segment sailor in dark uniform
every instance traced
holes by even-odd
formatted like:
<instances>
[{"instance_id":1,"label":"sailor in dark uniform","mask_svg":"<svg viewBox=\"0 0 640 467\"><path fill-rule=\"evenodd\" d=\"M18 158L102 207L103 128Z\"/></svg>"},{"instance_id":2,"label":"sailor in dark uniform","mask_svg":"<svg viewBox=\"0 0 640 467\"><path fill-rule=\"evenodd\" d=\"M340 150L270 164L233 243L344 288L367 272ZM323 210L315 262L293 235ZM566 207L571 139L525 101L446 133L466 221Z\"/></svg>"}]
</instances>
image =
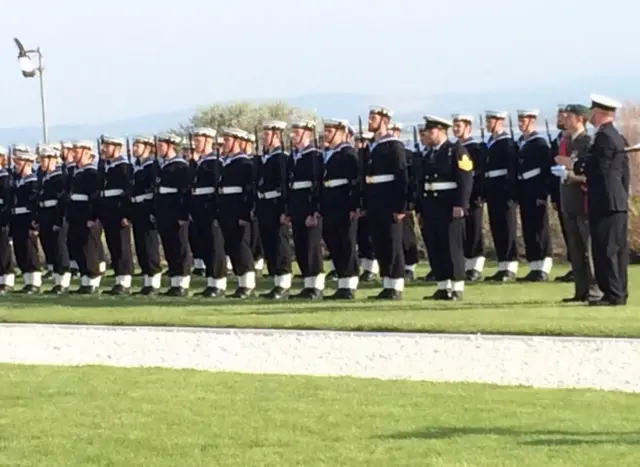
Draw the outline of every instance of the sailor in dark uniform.
<instances>
[{"instance_id":1,"label":"sailor in dark uniform","mask_svg":"<svg viewBox=\"0 0 640 467\"><path fill-rule=\"evenodd\" d=\"M62 148L61 155L63 167L66 177L67 185L66 190L67 194L71 192L71 185L76 168L74 148L72 141L66 141L61 144ZM73 240L71 237L67 236L67 247L70 257L70 272L73 278L80 275L79 268L76 257L74 256L77 250L69 245Z\"/></svg>"},{"instance_id":2,"label":"sailor in dark uniform","mask_svg":"<svg viewBox=\"0 0 640 467\"><path fill-rule=\"evenodd\" d=\"M264 251L260 234L259 221L257 215L251 219L250 236L250 242L254 264L256 274L261 274L264 268ZM254 180L257 184L258 178L258 172L261 161L261 156L255 136L245 132L241 148L244 153L251 157L254 167L254 173L253 171ZM232 269L231 261L228 256L228 269Z\"/></svg>"},{"instance_id":3,"label":"sailor in dark uniform","mask_svg":"<svg viewBox=\"0 0 640 467\"><path fill-rule=\"evenodd\" d=\"M24 286L21 292L30 294L38 293L42 284L41 262L39 256L37 213L39 187L37 175L32 168L37 157L25 145L17 145L13 147L12 156L15 167L16 178L13 191L12 216L10 228L16 262L23 276Z\"/></svg>"},{"instance_id":4,"label":"sailor in dark uniform","mask_svg":"<svg viewBox=\"0 0 640 467\"><path fill-rule=\"evenodd\" d=\"M287 214L286 203L288 177L287 170L289 157L285 150L283 135L287 124L281 121L267 121L262 124L264 146L264 150L258 170L256 211L267 267L270 275L274 281L274 287L267 293L262 295L263 298L280 299L288 296L292 280L292 257L290 233L290 219Z\"/></svg>"},{"instance_id":5,"label":"sailor in dark uniform","mask_svg":"<svg viewBox=\"0 0 640 467\"><path fill-rule=\"evenodd\" d=\"M43 251L45 260L45 270L43 276L43 280L49 279L54 275L53 268L53 260L50 256L51 252ZM49 152L53 151L58 159L60 158L62 151L62 143L53 143L51 144L47 144L39 147L37 153L38 158L40 157L40 152L45 149ZM45 172L38 159L38 179L41 186L42 185L42 181L45 175Z\"/></svg>"},{"instance_id":6,"label":"sailor in dark uniform","mask_svg":"<svg viewBox=\"0 0 640 467\"><path fill-rule=\"evenodd\" d=\"M61 164L60 155L53 147L41 147L39 155L40 165L44 174L41 183L39 199L39 210L38 215L39 221L40 239L43 250L51 261L54 281L54 287L45 293L60 294L68 292L70 285L71 275L69 271L69 254L67 244L67 236L68 226L66 220L66 207L68 200L67 186L68 188L67 176Z\"/></svg>"},{"instance_id":7,"label":"sailor in dark uniform","mask_svg":"<svg viewBox=\"0 0 640 467\"><path fill-rule=\"evenodd\" d=\"M403 223L406 219L408 183L406 152L404 145L388 128L392 114L389 109L375 105L370 110L368 120L368 129L374 133L374 141L370 146L369 162L363 169L365 177L365 191L363 211L369 219L375 254L378 259L383 280L383 290L374 298L381 299L400 299L404 289L405 273L405 265Z\"/></svg>"},{"instance_id":8,"label":"sailor in dark uniform","mask_svg":"<svg viewBox=\"0 0 640 467\"><path fill-rule=\"evenodd\" d=\"M587 198L594 267L597 283L603 294L601 298L590 301L590 305L603 306L614 306L626 304L628 299L628 286L627 273L629 258L627 231L628 227L628 205L630 176L628 155L625 151L627 142L614 125L616 110L622 107L621 103L605 96L595 94L591 96L591 122L597 129L594 135L589 157L573 170L578 175L587 175Z\"/></svg>"},{"instance_id":9,"label":"sailor in dark uniform","mask_svg":"<svg viewBox=\"0 0 640 467\"><path fill-rule=\"evenodd\" d=\"M170 287L164 294L168 296L181 297L187 296L190 285L192 258L188 237L189 221L189 211L188 207L190 191L191 175L188 162L178 155L177 150L180 144L180 138L171 134L163 134L156 137L158 148L158 155L162 160L156 183L155 206L155 216L165 255L168 266L168 274L170 278Z\"/></svg>"},{"instance_id":10,"label":"sailor in dark uniform","mask_svg":"<svg viewBox=\"0 0 640 467\"><path fill-rule=\"evenodd\" d=\"M225 247L222 231L219 224L217 208L217 192L218 184L221 174L221 161L213 147L216 141L217 132L213 128L199 127L191 131L198 157L191 192L190 213L199 239L207 283L206 287L200 295L211 298L224 296L227 286L227 277Z\"/></svg>"},{"instance_id":11,"label":"sailor in dark uniform","mask_svg":"<svg viewBox=\"0 0 640 467\"><path fill-rule=\"evenodd\" d=\"M191 218L189 225L189 242L193 257L193 268L192 275L206 277L206 267L203 259L205 254L205 245L199 230ZM192 183L195 181L196 173L200 157L206 156L209 152L203 154L202 142L202 138L197 139L194 131L199 130L197 127L195 130L190 132L188 136L183 139L182 148L182 157L189 163L192 179ZM210 152L213 152L213 148L210 146ZM213 138L215 142L215 134Z\"/></svg>"},{"instance_id":12,"label":"sailor in dark uniform","mask_svg":"<svg viewBox=\"0 0 640 467\"><path fill-rule=\"evenodd\" d=\"M437 290L430 298L441 300L461 300L464 289L465 275L464 238L465 218L473 184L473 163L465 146L448 140L447 131L454 123L438 117L425 116L429 150L422 160L420 167L416 167L416 179L423 180L417 200L421 217L427 221L422 233L426 243L432 251L433 271L436 276Z\"/></svg>"},{"instance_id":13,"label":"sailor in dark uniform","mask_svg":"<svg viewBox=\"0 0 640 467\"><path fill-rule=\"evenodd\" d=\"M287 213L291 220L296 259L304 281L304 287L301 292L290 297L311 300L322 298L325 285L325 276L323 272L322 237L322 219L320 215L320 193L324 168L322 151L312 143L316 123L311 120L297 120L292 123L291 140L295 150L289 161L289 186L287 202Z\"/></svg>"},{"instance_id":14,"label":"sailor in dark uniform","mask_svg":"<svg viewBox=\"0 0 640 467\"><path fill-rule=\"evenodd\" d=\"M552 180L552 175L550 170L552 158L547 139L535 130L539 110L517 110L518 124L521 135L518 141L516 194L520 210L520 215L526 256L530 271L522 280L532 282L547 281L552 266L551 243L549 231L548 202Z\"/></svg>"},{"instance_id":15,"label":"sailor in dark uniform","mask_svg":"<svg viewBox=\"0 0 640 467\"><path fill-rule=\"evenodd\" d=\"M96 155L93 151L93 142L88 140L74 141L74 153L75 169L73 173L66 212L66 216L69 228L68 233L68 243L72 257L76 258L81 276L81 285L74 293L86 295L97 293L99 288L104 270L104 250L102 242L102 229L98 220L100 204L100 194L102 183L98 172Z\"/></svg>"},{"instance_id":16,"label":"sailor in dark uniform","mask_svg":"<svg viewBox=\"0 0 640 467\"><path fill-rule=\"evenodd\" d=\"M12 175L9 170L9 151L0 145L0 296L11 290L15 285L15 276L13 272L13 262L12 247L10 241L10 228L12 197Z\"/></svg>"},{"instance_id":17,"label":"sailor in dark uniform","mask_svg":"<svg viewBox=\"0 0 640 467\"><path fill-rule=\"evenodd\" d=\"M486 130L491 134L487 143L487 151L484 170L484 193L489 219L489 224L498 261L498 272L486 280L501 282L512 282L516 280L518 265L518 257L516 240L517 232L516 210L517 144L504 130L504 122L508 116L508 112L491 110L485 112L485 120Z\"/></svg>"},{"instance_id":18,"label":"sailor in dark uniform","mask_svg":"<svg viewBox=\"0 0 640 467\"><path fill-rule=\"evenodd\" d=\"M349 126L347 120L333 119L324 119L324 138L329 148L324 152L324 171L321 201L321 215L323 219L323 237L332 259L338 279L338 288L334 295L324 297L326 299L354 299L358 284L358 269L356 247L356 232L361 202L360 175L359 160L355 148L347 142Z\"/></svg>"},{"instance_id":19,"label":"sailor in dark uniform","mask_svg":"<svg viewBox=\"0 0 640 467\"><path fill-rule=\"evenodd\" d=\"M453 133L459 143L465 147L470 156L474 166L473 187L469 202L469 209L465 219L465 267L466 281L476 281L481 279L485 261L483 228L484 208L482 191L484 175L482 169L484 162L486 146L483 142L478 142L471 136L473 121L473 116L465 114L454 114L452 118L453 124Z\"/></svg>"},{"instance_id":20,"label":"sailor in dark uniform","mask_svg":"<svg viewBox=\"0 0 640 467\"><path fill-rule=\"evenodd\" d=\"M155 143L153 137L140 135L133 139L132 153L135 159L133 170L133 183L131 191L130 216L133 226L133 233L135 249L138 263L143 275L143 287L139 290L139 295L152 295L157 294L161 286L161 274L162 270L160 252L160 240L156 224L154 204L155 186L159 166L152 152Z\"/></svg>"},{"instance_id":21,"label":"sailor in dark uniform","mask_svg":"<svg viewBox=\"0 0 640 467\"><path fill-rule=\"evenodd\" d=\"M126 143L123 138L102 135L100 139L101 155L105 161L99 218L103 226L107 245L111 259L111 265L115 274L115 283L113 287L107 294L114 295L130 294L133 269L133 255L131 242L130 203L132 180L132 167L123 151Z\"/></svg>"},{"instance_id":22,"label":"sailor in dark uniform","mask_svg":"<svg viewBox=\"0 0 640 467\"><path fill-rule=\"evenodd\" d=\"M379 264L375 257L372 237L368 219L366 215L363 215L358 218L357 237L357 248L360 267L362 271L359 280L362 282L368 282L373 280L379 273ZM354 138L360 161L360 167L367 167L369 156L369 144L373 141L374 133L367 131L363 131L362 135L356 134Z\"/></svg>"},{"instance_id":23,"label":"sailor in dark uniform","mask_svg":"<svg viewBox=\"0 0 640 467\"><path fill-rule=\"evenodd\" d=\"M405 265L405 280L414 280L416 270L419 260L418 244L415 229L415 203L413 199L413 190L407 189L407 209L406 214L402 222L403 228L403 246ZM414 150L405 146L406 160L409 186L413 186L411 182L412 178L411 168L414 157ZM390 132L395 138L400 139L403 125L396 122L391 122L389 128Z\"/></svg>"},{"instance_id":24,"label":"sailor in dark uniform","mask_svg":"<svg viewBox=\"0 0 640 467\"><path fill-rule=\"evenodd\" d=\"M416 126L420 142L414 143L412 166L416 168L410 174L409 180L411 185L409 190L411 199L415 208L417 204L417 195L422 192L423 180L416 180L415 171L421 166L423 158L429 150L429 143L425 123L421 123ZM429 265L429 270L426 275L422 278L423 281L435 284L436 280L433 272L432 259L432 253L423 238L422 242L425 247L426 254ZM421 218L416 208L416 217L421 230L428 227L426 223L430 220Z\"/></svg>"}]
</instances>

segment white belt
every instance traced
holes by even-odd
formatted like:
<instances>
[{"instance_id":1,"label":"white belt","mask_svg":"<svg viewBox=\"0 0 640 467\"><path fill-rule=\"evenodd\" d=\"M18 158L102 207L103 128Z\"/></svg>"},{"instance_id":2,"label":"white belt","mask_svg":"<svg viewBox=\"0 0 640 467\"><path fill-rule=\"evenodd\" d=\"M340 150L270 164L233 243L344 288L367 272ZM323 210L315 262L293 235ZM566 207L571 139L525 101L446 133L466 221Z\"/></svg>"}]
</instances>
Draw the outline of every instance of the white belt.
<instances>
[{"instance_id":1,"label":"white belt","mask_svg":"<svg viewBox=\"0 0 640 467\"><path fill-rule=\"evenodd\" d=\"M518 178L520 180L527 180L541 174L541 170L540 168L536 168L525 172L519 175Z\"/></svg>"},{"instance_id":2,"label":"white belt","mask_svg":"<svg viewBox=\"0 0 640 467\"><path fill-rule=\"evenodd\" d=\"M89 201L89 196L85 194L72 194L70 198L73 201L82 201L86 202Z\"/></svg>"},{"instance_id":3,"label":"white belt","mask_svg":"<svg viewBox=\"0 0 640 467\"><path fill-rule=\"evenodd\" d=\"M324 181L324 186L328 188L330 188L342 186L347 185L349 184L349 180L345 178L341 178L343 179L333 179Z\"/></svg>"},{"instance_id":4,"label":"white belt","mask_svg":"<svg viewBox=\"0 0 640 467\"><path fill-rule=\"evenodd\" d=\"M120 196L124 193L124 190L120 189L108 189L110 190L105 190L101 192L101 196L105 198L115 197Z\"/></svg>"},{"instance_id":5,"label":"white belt","mask_svg":"<svg viewBox=\"0 0 640 467\"><path fill-rule=\"evenodd\" d=\"M509 173L507 169L496 169L498 170L493 170L485 172L485 178L496 178L498 177L505 176Z\"/></svg>"},{"instance_id":6,"label":"white belt","mask_svg":"<svg viewBox=\"0 0 640 467\"><path fill-rule=\"evenodd\" d=\"M434 191L447 190L456 189L458 186L456 182L432 182L434 183L425 182L424 187L425 191Z\"/></svg>"},{"instance_id":7,"label":"white belt","mask_svg":"<svg viewBox=\"0 0 640 467\"><path fill-rule=\"evenodd\" d=\"M4 204L4 200L2 199L0 199L0 206Z\"/></svg>"},{"instance_id":8,"label":"white belt","mask_svg":"<svg viewBox=\"0 0 640 467\"><path fill-rule=\"evenodd\" d=\"M242 194L244 190L243 189L242 187L238 186L227 186L225 187L220 187L219 189L219 193L223 195L234 194Z\"/></svg>"},{"instance_id":9,"label":"white belt","mask_svg":"<svg viewBox=\"0 0 640 467\"><path fill-rule=\"evenodd\" d=\"M40 207L47 208L54 207L58 205L58 200L56 199L52 199L50 200L46 200L42 201L39 203Z\"/></svg>"},{"instance_id":10,"label":"white belt","mask_svg":"<svg viewBox=\"0 0 640 467\"><path fill-rule=\"evenodd\" d=\"M269 200L278 198L282 196L282 193L279 192L275 190L271 190L273 191L263 192L259 192L258 194L258 198L260 199Z\"/></svg>"},{"instance_id":11,"label":"white belt","mask_svg":"<svg viewBox=\"0 0 640 467\"><path fill-rule=\"evenodd\" d=\"M176 188L170 187L166 187L160 186L158 189L158 194L174 194L178 193L178 189Z\"/></svg>"},{"instance_id":12,"label":"white belt","mask_svg":"<svg viewBox=\"0 0 640 467\"><path fill-rule=\"evenodd\" d=\"M380 175L368 176L365 178L366 184L374 184L385 183L390 182L395 180L395 175L391 174L383 174L385 175Z\"/></svg>"},{"instance_id":13,"label":"white belt","mask_svg":"<svg viewBox=\"0 0 640 467\"><path fill-rule=\"evenodd\" d=\"M146 193L148 194L144 194L136 196L131 198L131 202L134 203L141 203L145 201L146 200L151 200L155 197L153 193Z\"/></svg>"},{"instance_id":14,"label":"white belt","mask_svg":"<svg viewBox=\"0 0 640 467\"><path fill-rule=\"evenodd\" d=\"M18 215L23 214L27 214L31 212L28 208L24 207L16 207L13 212L14 214Z\"/></svg>"},{"instance_id":15,"label":"white belt","mask_svg":"<svg viewBox=\"0 0 640 467\"><path fill-rule=\"evenodd\" d=\"M312 188L313 186L313 182L311 181L296 181L292 183L291 188L292 190L296 190Z\"/></svg>"},{"instance_id":16,"label":"white belt","mask_svg":"<svg viewBox=\"0 0 640 467\"><path fill-rule=\"evenodd\" d=\"M192 188L192 195L198 196L203 195L211 194L215 193L215 189L212 187L200 187L196 188Z\"/></svg>"}]
</instances>

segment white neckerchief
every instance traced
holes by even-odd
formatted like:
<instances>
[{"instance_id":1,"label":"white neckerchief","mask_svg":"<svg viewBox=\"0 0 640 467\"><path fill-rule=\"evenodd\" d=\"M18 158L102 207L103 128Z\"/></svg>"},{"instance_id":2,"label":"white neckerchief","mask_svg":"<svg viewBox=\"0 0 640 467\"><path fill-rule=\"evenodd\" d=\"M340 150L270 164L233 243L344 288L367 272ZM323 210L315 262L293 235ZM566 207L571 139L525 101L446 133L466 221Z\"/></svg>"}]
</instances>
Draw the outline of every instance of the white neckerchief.
<instances>
[{"instance_id":1,"label":"white neckerchief","mask_svg":"<svg viewBox=\"0 0 640 467\"><path fill-rule=\"evenodd\" d=\"M233 155L230 155L222 159L222 165L225 166L229 165L232 162L236 160L243 159L249 159L249 158L244 152L240 152Z\"/></svg>"},{"instance_id":2,"label":"white neckerchief","mask_svg":"<svg viewBox=\"0 0 640 467\"><path fill-rule=\"evenodd\" d=\"M278 146L272 150L268 153L261 156L261 159L263 164L267 162L273 155L284 153L281 146Z\"/></svg>"},{"instance_id":3,"label":"white neckerchief","mask_svg":"<svg viewBox=\"0 0 640 467\"><path fill-rule=\"evenodd\" d=\"M525 146L530 142L537 139L543 139L545 138L536 131L533 131L529 136L525 137L521 137L518 142L518 145L521 150L524 146Z\"/></svg>"},{"instance_id":4,"label":"white neckerchief","mask_svg":"<svg viewBox=\"0 0 640 467\"><path fill-rule=\"evenodd\" d=\"M43 180L43 181L47 181L56 176L61 175L62 175L62 170L60 167L56 167L53 171L46 174Z\"/></svg>"},{"instance_id":5,"label":"white neckerchief","mask_svg":"<svg viewBox=\"0 0 640 467\"><path fill-rule=\"evenodd\" d=\"M498 141L506 139L511 137L505 132L503 132L499 134L494 138L492 135L489 139L487 143L487 147L489 148L495 143Z\"/></svg>"},{"instance_id":6,"label":"white neckerchief","mask_svg":"<svg viewBox=\"0 0 640 467\"><path fill-rule=\"evenodd\" d=\"M138 170L142 170L155 162L154 158L152 156L148 156L144 161L142 164L134 165L134 173L140 171Z\"/></svg>"}]
</instances>

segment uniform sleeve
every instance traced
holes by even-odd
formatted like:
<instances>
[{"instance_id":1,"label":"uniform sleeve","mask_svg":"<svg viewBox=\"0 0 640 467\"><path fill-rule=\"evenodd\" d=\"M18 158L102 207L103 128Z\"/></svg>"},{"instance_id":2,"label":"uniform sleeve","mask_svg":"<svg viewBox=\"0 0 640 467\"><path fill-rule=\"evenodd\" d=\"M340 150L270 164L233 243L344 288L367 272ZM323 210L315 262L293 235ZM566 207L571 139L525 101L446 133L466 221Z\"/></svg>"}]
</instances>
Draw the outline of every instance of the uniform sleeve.
<instances>
[{"instance_id":1,"label":"uniform sleeve","mask_svg":"<svg viewBox=\"0 0 640 467\"><path fill-rule=\"evenodd\" d=\"M611 138L603 132L596 135L592 150L592 154L588 159L585 169L587 177L598 178L604 179L606 174L609 172L616 152L616 146L612 138Z\"/></svg>"},{"instance_id":2,"label":"uniform sleeve","mask_svg":"<svg viewBox=\"0 0 640 467\"><path fill-rule=\"evenodd\" d=\"M56 194L56 198L58 202L56 209L56 219L54 224L57 226L62 226L64 222L64 219L68 203L69 203L69 195L66 189L69 184L67 175L63 172L60 178L60 183L58 187L58 193Z\"/></svg>"},{"instance_id":3,"label":"uniform sleeve","mask_svg":"<svg viewBox=\"0 0 640 467\"><path fill-rule=\"evenodd\" d=\"M189 214L191 191L190 193L192 178L192 171L190 165L184 164L175 172L177 188L180 194L180 198L182 205L182 209L179 210L178 217L178 221L189 221Z\"/></svg>"},{"instance_id":4,"label":"uniform sleeve","mask_svg":"<svg viewBox=\"0 0 640 467\"><path fill-rule=\"evenodd\" d=\"M411 173L411 182L409 187L410 197L413 201L415 209L417 212L421 211L422 198L424 190L423 187L424 180L422 154L419 150L413 153L413 157Z\"/></svg>"},{"instance_id":5,"label":"uniform sleeve","mask_svg":"<svg viewBox=\"0 0 640 467\"><path fill-rule=\"evenodd\" d=\"M361 208L362 204L362 191L361 186L362 182L361 173L361 166L359 158L355 148L347 148L344 150L346 165L345 163L346 172L351 188L348 202L350 211L355 211Z\"/></svg>"},{"instance_id":6,"label":"uniform sleeve","mask_svg":"<svg viewBox=\"0 0 640 467\"><path fill-rule=\"evenodd\" d=\"M397 194L397 198L393 202L393 213L404 213L407 207L408 189L408 169L406 149L401 143L393 144L393 166L395 179L394 180L395 189L393 190L393 194Z\"/></svg>"},{"instance_id":7,"label":"uniform sleeve","mask_svg":"<svg viewBox=\"0 0 640 467\"><path fill-rule=\"evenodd\" d=\"M252 163L244 164L243 169L244 191L245 195L244 200L244 207L243 212L239 214L240 219L248 222L251 220L251 216L255 206L256 196L256 181L254 177L255 169L253 160Z\"/></svg>"},{"instance_id":8,"label":"uniform sleeve","mask_svg":"<svg viewBox=\"0 0 640 467\"><path fill-rule=\"evenodd\" d=\"M539 143L541 156L540 165L542 181L541 182L541 191L538 199L546 201L549 196L553 197L555 187L557 183L557 177L553 176L551 172L551 162L553 158L552 148L547 144L546 140L541 138Z\"/></svg>"},{"instance_id":9,"label":"uniform sleeve","mask_svg":"<svg viewBox=\"0 0 640 467\"><path fill-rule=\"evenodd\" d=\"M507 153L508 177L507 184L509 200L515 201L517 198L517 192L516 192L518 172L518 151L519 151L517 143L512 139L507 139Z\"/></svg>"},{"instance_id":10,"label":"uniform sleeve","mask_svg":"<svg viewBox=\"0 0 640 467\"><path fill-rule=\"evenodd\" d=\"M456 194L456 198L453 205L461 207L466 210L468 209L470 196L473 186L473 171L474 167L473 162L466 148L460 145L457 145L456 152L456 156L453 161L454 165L453 169L454 171L457 184Z\"/></svg>"},{"instance_id":11,"label":"uniform sleeve","mask_svg":"<svg viewBox=\"0 0 640 467\"><path fill-rule=\"evenodd\" d=\"M31 217L30 222L32 230L37 230L38 228L37 224L38 220L39 204L39 200L40 182L36 181L32 183L28 194L27 207L31 212L30 217Z\"/></svg>"},{"instance_id":12,"label":"uniform sleeve","mask_svg":"<svg viewBox=\"0 0 640 467\"><path fill-rule=\"evenodd\" d=\"M308 214L312 215L320 211L320 206L322 193L324 166L324 157L322 152L318 151L314 156L312 163L313 164L312 173L313 178L312 201L310 204L313 211Z\"/></svg>"},{"instance_id":13,"label":"uniform sleeve","mask_svg":"<svg viewBox=\"0 0 640 467\"><path fill-rule=\"evenodd\" d=\"M90 170L83 180L85 184L84 188L88 196L89 202L88 220L95 222L99 219L100 201L100 190L102 186L100 174L95 170Z\"/></svg>"},{"instance_id":14,"label":"uniform sleeve","mask_svg":"<svg viewBox=\"0 0 640 467\"><path fill-rule=\"evenodd\" d=\"M286 204L288 193L288 171L289 161L291 157L284 153L278 155L279 180L278 187L282 195L277 200L278 212L281 214L286 214L287 210L287 204Z\"/></svg>"},{"instance_id":15,"label":"uniform sleeve","mask_svg":"<svg viewBox=\"0 0 640 467\"><path fill-rule=\"evenodd\" d=\"M368 162L370 155L368 146L366 146L357 149L358 154L358 158L360 169L360 181L361 205L362 209L366 211L369 208L366 193L367 188L366 185L366 178L369 174L369 166Z\"/></svg>"}]
</instances>

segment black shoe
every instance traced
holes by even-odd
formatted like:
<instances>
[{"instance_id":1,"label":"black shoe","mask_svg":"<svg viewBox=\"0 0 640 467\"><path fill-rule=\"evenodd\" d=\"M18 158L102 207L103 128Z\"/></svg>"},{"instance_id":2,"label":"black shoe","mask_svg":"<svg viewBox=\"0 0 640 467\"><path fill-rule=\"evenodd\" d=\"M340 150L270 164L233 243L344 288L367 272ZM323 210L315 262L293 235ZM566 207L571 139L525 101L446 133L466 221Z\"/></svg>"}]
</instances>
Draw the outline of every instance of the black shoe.
<instances>
[{"instance_id":1,"label":"black shoe","mask_svg":"<svg viewBox=\"0 0 640 467\"><path fill-rule=\"evenodd\" d=\"M405 270L405 281L412 281L416 278L415 277L414 271L410 270Z\"/></svg>"},{"instance_id":2,"label":"black shoe","mask_svg":"<svg viewBox=\"0 0 640 467\"><path fill-rule=\"evenodd\" d=\"M165 296L172 297L187 297L188 295L188 289L186 289L182 287L176 287L178 286L174 287L170 287L164 294Z\"/></svg>"},{"instance_id":3,"label":"black shoe","mask_svg":"<svg viewBox=\"0 0 640 467\"><path fill-rule=\"evenodd\" d=\"M144 286L137 292L133 295L150 296L158 294L158 290L150 286Z\"/></svg>"},{"instance_id":4,"label":"black shoe","mask_svg":"<svg viewBox=\"0 0 640 467\"><path fill-rule=\"evenodd\" d=\"M531 270L523 277L515 279L519 282L533 282L535 279L537 271Z\"/></svg>"},{"instance_id":5,"label":"black shoe","mask_svg":"<svg viewBox=\"0 0 640 467\"><path fill-rule=\"evenodd\" d=\"M193 276L206 277L206 269L197 268L192 271L192 274Z\"/></svg>"},{"instance_id":6,"label":"black shoe","mask_svg":"<svg viewBox=\"0 0 640 467\"><path fill-rule=\"evenodd\" d=\"M207 286L199 295L206 298L213 298L224 297L226 292L225 290L217 288L218 287L211 287Z\"/></svg>"},{"instance_id":7,"label":"black shoe","mask_svg":"<svg viewBox=\"0 0 640 467\"><path fill-rule=\"evenodd\" d=\"M115 285L109 290L105 292L106 295L117 296L127 295L130 294L130 289L123 286L119 284L118 284L116 285Z\"/></svg>"},{"instance_id":8,"label":"black shoe","mask_svg":"<svg viewBox=\"0 0 640 467\"><path fill-rule=\"evenodd\" d=\"M547 282L549 279L549 275L543 271L537 270L538 271L533 271L534 274L532 275L531 282Z\"/></svg>"},{"instance_id":9,"label":"black shoe","mask_svg":"<svg viewBox=\"0 0 640 467\"><path fill-rule=\"evenodd\" d=\"M466 281L470 282L474 282L482 280L482 276L480 272L474 269L473 270L469 270L465 272L465 275Z\"/></svg>"},{"instance_id":10,"label":"black shoe","mask_svg":"<svg viewBox=\"0 0 640 467\"><path fill-rule=\"evenodd\" d=\"M73 293L71 294L86 295L93 295L98 293L98 288L94 286L81 286L76 290L70 293Z\"/></svg>"},{"instance_id":11,"label":"black shoe","mask_svg":"<svg viewBox=\"0 0 640 467\"><path fill-rule=\"evenodd\" d=\"M376 277L374 273L370 271L365 271L360 275L359 280L359 281L366 282L370 282L376 279L374 278Z\"/></svg>"},{"instance_id":12,"label":"black shoe","mask_svg":"<svg viewBox=\"0 0 640 467\"><path fill-rule=\"evenodd\" d=\"M324 297L324 299L329 300L353 300L355 297L355 291L351 289L341 288L340 288L336 290L336 292L332 295Z\"/></svg>"},{"instance_id":13,"label":"black shoe","mask_svg":"<svg viewBox=\"0 0 640 467\"><path fill-rule=\"evenodd\" d=\"M573 270L569 270L567 273L554 279L555 282L562 282L566 283L573 282L574 280L574 275Z\"/></svg>"},{"instance_id":14,"label":"black shoe","mask_svg":"<svg viewBox=\"0 0 640 467\"><path fill-rule=\"evenodd\" d=\"M244 287L238 287L235 292L231 295L231 298L246 299L252 297L254 293L253 289L251 289Z\"/></svg>"},{"instance_id":15,"label":"black shoe","mask_svg":"<svg viewBox=\"0 0 640 467\"><path fill-rule=\"evenodd\" d=\"M452 294L453 293L449 290L440 289L435 291L433 295L424 297L425 301L430 299L435 300L451 300Z\"/></svg>"},{"instance_id":16,"label":"black shoe","mask_svg":"<svg viewBox=\"0 0 640 467\"><path fill-rule=\"evenodd\" d=\"M463 292L457 291L452 291L450 295L449 301L450 300L455 301L459 301L463 299Z\"/></svg>"},{"instance_id":17,"label":"black shoe","mask_svg":"<svg viewBox=\"0 0 640 467\"><path fill-rule=\"evenodd\" d=\"M564 298L562 299L562 303L572 303L585 302L589 301L588 297L584 296L572 296L574 297ZM598 299L593 299L596 300Z\"/></svg>"},{"instance_id":18,"label":"black shoe","mask_svg":"<svg viewBox=\"0 0 640 467\"><path fill-rule=\"evenodd\" d=\"M596 299L591 300L588 302L590 306L619 306L626 305L626 300L615 300L609 297L603 296L602 298Z\"/></svg>"},{"instance_id":19,"label":"black shoe","mask_svg":"<svg viewBox=\"0 0 640 467\"><path fill-rule=\"evenodd\" d=\"M268 292L260 295L260 298L274 300L279 300L288 297L289 293L289 290L282 287L277 286Z\"/></svg>"},{"instance_id":20,"label":"black shoe","mask_svg":"<svg viewBox=\"0 0 640 467\"><path fill-rule=\"evenodd\" d=\"M31 295L40 293L40 288L36 286L29 284L30 285L26 285L18 292L25 294Z\"/></svg>"},{"instance_id":21,"label":"black shoe","mask_svg":"<svg viewBox=\"0 0 640 467\"><path fill-rule=\"evenodd\" d=\"M77 269L72 269L68 272L70 272L72 278L76 278L80 277L80 271Z\"/></svg>"},{"instance_id":22,"label":"black shoe","mask_svg":"<svg viewBox=\"0 0 640 467\"><path fill-rule=\"evenodd\" d=\"M53 288L45 292L44 293L48 295L57 295L66 294L68 291L68 289L63 287L60 285L55 285Z\"/></svg>"},{"instance_id":23,"label":"black shoe","mask_svg":"<svg viewBox=\"0 0 640 467\"><path fill-rule=\"evenodd\" d=\"M394 289L383 289L378 295L369 297L370 299L383 300L398 300L402 298L402 293Z\"/></svg>"},{"instance_id":24,"label":"black shoe","mask_svg":"<svg viewBox=\"0 0 640 467\"><path fill-rule=\"evenodd\" d=\"M334 270L332 271L331 271L326 275L326 279L331 280L337 280L338 278L337 272Z\"/></svg>"},{"instance_id":25,"label":"black shoe","mask_svg":"<svg viewBox=\"0 0 640 467\"><path fill-rule=\"evenodd\" d=\"M318 300L323 298L323 293L321 290L313 288L305 288L297 294L291 295L289 297L290 299L313 300Z\"/></svg>"},{"instance_id":26,"label":"black shoe","mask_svg":"<svg viewBox=\"0 0 640 467\"><path fill-rule=\"evenodd\" d=\"M45 280L51 279L53 276L53 271L51 270L47 270L47 272L43 274L42 279Z\"/></svg>"},{"instance_id":27,"label":"black shoe","mask_svg":"<svg viewBox=\"0 0 640 467\"><path fill-rule=\"evenodd\" d=\"M426 282L436 282L436 278L434 273L432 272L434 271L430 271L424 276L423 280Z\"/></svg>"}]
</instances>

